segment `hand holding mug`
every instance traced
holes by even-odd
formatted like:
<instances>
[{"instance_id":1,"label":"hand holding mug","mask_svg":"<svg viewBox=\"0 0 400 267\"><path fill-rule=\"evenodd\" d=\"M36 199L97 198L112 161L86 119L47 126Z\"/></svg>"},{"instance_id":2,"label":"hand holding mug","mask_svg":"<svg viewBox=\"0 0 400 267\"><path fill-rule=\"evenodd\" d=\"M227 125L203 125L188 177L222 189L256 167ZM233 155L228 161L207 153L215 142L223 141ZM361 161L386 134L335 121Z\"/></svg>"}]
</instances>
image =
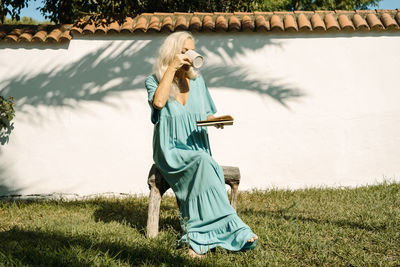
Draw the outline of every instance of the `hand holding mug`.
<instances>
[{"instance_id":1,"label":"hand holding mug","mask_svg":"<svg viewBox=\"0 0 400 267\"><path fill-rule=\"evenodd\" d=\"M193 50L189 50L185 52L185 56L186 54L190 59L194 68L199 68L203 65L204 61L204 58L200 54Z\"/></svg>"},{"instance_id":2,"label":"hand holding mug","mask_svg":"<svg viewBox=\"0 0 400 267\"><path fill-rule=\"evenodd\" d=\"M183 54L176 54L172 62L170 63L170 67L174 68L176 70L180 69L183 65L188 65L188 66L192 65L192 61L191 60L187 55Z\"/></svg>"}]
</instances>

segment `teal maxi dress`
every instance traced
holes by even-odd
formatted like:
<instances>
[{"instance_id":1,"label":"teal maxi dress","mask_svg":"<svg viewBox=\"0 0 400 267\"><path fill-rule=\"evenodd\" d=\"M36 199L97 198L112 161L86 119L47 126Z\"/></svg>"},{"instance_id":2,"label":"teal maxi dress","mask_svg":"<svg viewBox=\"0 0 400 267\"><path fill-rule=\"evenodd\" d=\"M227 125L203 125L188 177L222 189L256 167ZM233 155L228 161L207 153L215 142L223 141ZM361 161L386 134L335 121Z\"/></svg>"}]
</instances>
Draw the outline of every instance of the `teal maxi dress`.
<instances>
[{"instance_id":1,"label":"teal maxi dress","mask_svg":"<svg viewBox=\"0 0 400 267\"><path fill-rule=\"evenodd\" d=\"M180 203L180 225L184 236L179 240L179 246L183 243L189 244L194 251L199 254L204 254L210 249L219 246L232 251L247 250L254 248L257 244L257 240L251 243L246 242L255 235L248 226L238 216L234 208L230 205L226 191L223 170L212 157L208 136L207 127L197 127L196 121L203 120L217 111L204 80L202 76L190 80L188 100L184 106L176 100L168 100L165 106L160 110L153 107L152 101L158 82L154 74L146 77L145 84L148 94L148 102L151 108L151 120L154 125L153 146L153 160L161 173L174 192Z\"/></svg>"}]
</instances>

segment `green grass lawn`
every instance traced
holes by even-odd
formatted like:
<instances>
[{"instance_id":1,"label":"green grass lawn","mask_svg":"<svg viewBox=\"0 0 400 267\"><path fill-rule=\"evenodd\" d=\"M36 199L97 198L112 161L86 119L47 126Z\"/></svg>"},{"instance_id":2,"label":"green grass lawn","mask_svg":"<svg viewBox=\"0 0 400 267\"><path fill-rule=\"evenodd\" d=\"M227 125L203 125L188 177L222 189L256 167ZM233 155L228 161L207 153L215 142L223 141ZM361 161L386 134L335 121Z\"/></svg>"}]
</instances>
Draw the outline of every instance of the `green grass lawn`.
<instances>
[{"instance_id":1,"label":"green grass lawn","mask_svg":"<svg viewBox=\"0 0 400 267\"><path fill-rule=\"evenodd\" d=\"M380 185L346 189L308 189L291 191L285 190L275 190L244 192L240 193L238 201L238 214L260 238L256 249L248 252L228 252L219 248L214 252L209 252L205 259L197 260L187 257L185 248L176 249L177 241L180 237L179 214L175 198L171 196L164 196L160 213L160 232L158 237L152 240L145 237L148 197L105 198L77 201L45 200L0 200L0 265L11 266L97 266L181 266L185 265L200 266L340 266L400 266L400 183L385 183Z\"/></svg>"}]
</instances>

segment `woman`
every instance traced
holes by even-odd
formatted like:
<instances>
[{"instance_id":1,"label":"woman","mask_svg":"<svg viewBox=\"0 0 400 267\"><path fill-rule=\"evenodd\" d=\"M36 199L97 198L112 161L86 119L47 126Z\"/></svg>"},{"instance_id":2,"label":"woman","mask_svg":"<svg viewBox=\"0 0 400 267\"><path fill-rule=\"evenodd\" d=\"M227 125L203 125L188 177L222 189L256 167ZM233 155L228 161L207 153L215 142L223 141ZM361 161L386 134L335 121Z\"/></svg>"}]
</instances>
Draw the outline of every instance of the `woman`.
<instances>
[{"instance_id":1,"label":"woman","mask_svg":"<svg viewBox=\"0 0 400 267\"><path fill-rule=\"evenodd\" d=\"M207 127L196 127L196 121L212 119L217 110L201 75L195 72L191 65L191 61L184 53L189 50L194 50L194 40L191 34L187 32L177 32L168 36L160 48L158 58L154 66L154 74L147 77L145 83L148 94L148 99L151 110L151 120L154 125L153 146L153 157L155 164L174 192L180 203L180 224L184 233L178 244L189 243L189 256L198 257L214 247L219 246L233 251L253 249L257 242L257 237L251 230L238 216L230 204L225 189L224 175L222 169L212 157L209 143ZM221 124L216 128L223 128Z\"/></svg>"}]
</instances>

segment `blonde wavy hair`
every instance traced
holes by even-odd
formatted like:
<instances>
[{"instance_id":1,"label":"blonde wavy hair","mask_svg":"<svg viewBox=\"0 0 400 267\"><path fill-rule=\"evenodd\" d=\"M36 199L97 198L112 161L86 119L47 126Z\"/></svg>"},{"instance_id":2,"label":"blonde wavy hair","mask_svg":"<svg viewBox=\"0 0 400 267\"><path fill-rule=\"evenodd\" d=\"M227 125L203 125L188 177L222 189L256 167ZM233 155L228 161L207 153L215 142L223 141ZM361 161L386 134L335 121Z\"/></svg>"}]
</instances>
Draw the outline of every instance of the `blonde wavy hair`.
<instances>
[{"instance_id":1,"label":"blonde wavy hair","mask_svg":"<svg viewBox=\"0 0 400 267\"><path fill-rule=\"evenodd\" d=\"M185 41L189 38L195 41L192 35L188 32L184 31L181 31L170 34L165 40L159 49L158 57L153 67L153 71L160 82L169 65L174 58L176 54L180 54ZM179 91L178 80L175 76L171 85L169 97L174 98ZM193 68L194 67L190 66L189 70L186 72L187 76L191 79L197 78L198 74Z\"/></svg>"}]
</instances>

